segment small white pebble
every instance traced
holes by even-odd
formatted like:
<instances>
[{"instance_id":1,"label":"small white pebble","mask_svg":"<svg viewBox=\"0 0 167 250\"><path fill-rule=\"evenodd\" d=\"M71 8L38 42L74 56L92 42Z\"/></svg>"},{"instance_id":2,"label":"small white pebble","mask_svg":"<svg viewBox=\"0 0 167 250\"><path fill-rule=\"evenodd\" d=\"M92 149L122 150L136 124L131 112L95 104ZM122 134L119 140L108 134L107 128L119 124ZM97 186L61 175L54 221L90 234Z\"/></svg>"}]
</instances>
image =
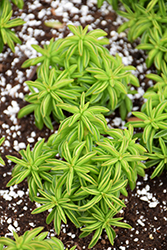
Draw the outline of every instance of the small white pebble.
<instances>
[{"instance_id":1,"label":"small white pebble","mask_svg":"<svg viewBox=\"0 0 167 250\"><path fill-rule=\"evenodd\" d=\"M8 224L11 224L12 223L12 219L10 218L8 218L7 221Z\"/></svg>"}]
</instances>

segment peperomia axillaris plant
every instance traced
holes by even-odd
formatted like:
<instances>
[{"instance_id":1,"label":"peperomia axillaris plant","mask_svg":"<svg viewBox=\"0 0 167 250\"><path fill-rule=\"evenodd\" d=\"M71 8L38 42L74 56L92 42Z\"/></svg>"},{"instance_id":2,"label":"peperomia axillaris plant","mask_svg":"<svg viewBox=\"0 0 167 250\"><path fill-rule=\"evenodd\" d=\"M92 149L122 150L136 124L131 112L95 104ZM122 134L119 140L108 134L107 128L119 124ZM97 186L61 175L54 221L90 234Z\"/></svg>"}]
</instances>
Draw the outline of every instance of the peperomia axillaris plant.
<instances>
[{"instance_id":1,"label":"peperomia axillaris plant","mask_svg":"<svg viewBox=\"0 0 167 250\"><path fill-rule=\"evenodd\" d=\"M26 98L29 104L19 111L18 117L20 118L34 111L35 123L40 130L45 124L49 129L53 129L51 116L60 123L59 130L44 143L44 139L37 142L31 151L29 144L26 150L20 150L21 159L11 156L6 157L16 164L12 172L12 177L7 186L20 183L26 178L28 183L30 199L42 205L31 213L35 214L50 210L45 222L49 224L53 221L56 233L60 234L61 222L67 223L67 217L77 228L82 227L83 232L80 237L84 237L94 231L95 232L89 247L93 247L97 242L104 228L112 245L116 234L112 226L131 227L127 224L119 221L123 218L113 218L125 206L124 201L120 199L120 194L127 196L126 188L128 184L134 189L138 174L144 176L145 165L140 161L146 160L148 156L144 156L145 148L134 141L132 125L123 131L119 129L109 129L104 115L112 113L116 108L120 107L120 112L124 119L132 104L127 95L130 87L129 83L138 86L138 79L129 72L135 68L131 66L123 66L120 56L113 57L103 45L108 43L107 39L102 37L108 35L100 29L88 32L88 26L84 28L68 25L74 35L55 41L51 39L50 44L43 49L38 46L32 46L43 55L34 59L29 59L24 63L23 68L40 63L37 69L37 80L26 82L31 92Z\"/></svg>"},{"instance_id":2,"label":"peperomia axillaris plant","mask_svg":"<svg viewBox=\"0 0 167 250\"><path fill-rule=\"evenodd\" d=\"M21 157L22 155L22 159L20 159L16 157L8 155L7 158L12 161L16 163L16 165L12 173L13 178L8 182L7 186L11 186L11 185L20 183L21 182L26 178L27 178L29 190L29 196L31 200L33 200L33 196L36 195L38 188L43 188L42 182L41 179L43 179L49 182L52 182L52 177L49 171L51 167L47 165L45 160L55 155L56 151L52 150L43 150L44 140L44 138L36 143L34 147L33 152L30 149L30 145L27 146L26 150L21 150L20 153Z\"/></svg>"},{"instance_id":3,"label":"peperomia axillaris plant","mask_svg":"<svg viewBox=\"0 0 167 250\"><path fill-rule=\"evenodd\" d=\"M165 26L167 22L166 13L166 8L165 3L163 0L141 1L134 1L130 3L125 3L127 2L123 0L122 2L125 8L126 12L122 11L117 11L120 15L130 20L119 27L118 31L121 32L128 28L129 28L128 35L128 40L133 41L140 36L142 41L147 41L149 36L150 32L154 27L159 31L160 35L162 35L165 29Z\"/></svg>"},{"instance_id":4,"label":"peperomia axillaris plant","mask_svg":"<svg viewBox=\"0 0 167 250\"><path fill-rule=\"evenodd\" d=\"M3 0L2 0L0 4L0 52L2 52L4 45L4 44L8 44L8 45L13 52L15 51L14 46L14 42L17 43L21 44L21 41L10 28L20 25L24 24L25 22L20 18L11 19L13 11L11 9L11 5L9 1Z\"/></svg>"},{"instance_id":5,"label":"peperomia axillaris plant","mask_svg":"<svg viewBox=\"0 0 167 250\"><path fill-rule=\"evenodd\" d=\"M0 250L6 249L7 250L53 250L64 250L64 246L62 242L57 238L53 237L50 238L52 239L46 239L48 232L41 232L43 229L43 227L37 227L39 228L35 228L29 231L26 231L23 235L19 236L14 230L13 232L14 240L4 237L0 237ZM75 246L70 249L71 250L73 250L77 247Z\"/></svg>"},{"instance_id":6,"label":"peperomia axillaris plant","mask_svg":"<svg viewBox=\"0 0 167 250\"><path fill-rule=\"evenodd\" d=\"M136 49L141 49L146 50L148 51L148 55L146 60L146 64L148 68L154 63L155 67L159 70L162 70L161 66L163 61L166 63L167 59L167 31L166 31L162 34L161 35L158 29L154 27L152 30L150 30L148 41L149 42L142 43L136 47L138 48Z\"/></svg>"},{"instance_id":7,"label":"peperomia axillaris plant","mask_svg":"<svg viewBox=\"0 0 167 250\"><path fill-rule=\"evenodd\" d=\"M64 129L60 127L57 133L52 136L44 145L44 140L39 141L31 152L28 146L26 151L22 149L20 153L23 159L22 160L8 155L8 159L18 164L13 169L12 177L7 186L18 183L27 177L31 199L42 205L34 210L32 214L40 213L50 209L50 212L46 219L46 223L54 222L54 227L57 234L60 234L61 222L67 223L67 218L71 220L76 227L83 227L81 237L84 237L94 231L95 233L89 246L91 248L96 244L104 228L112 245L115 236L115 232L112 226L121 226L127 228L131 227L125 223L118 221L123 218L114 218L121 208L125 207L124 201L120 199L120 194L127 195L126 187L128 182L132 190L134 188L138 174L143 176L145 165L140 161L148 159L144 155L145 149L140 145L135 143L135 139L132 139L133 129L131 126L123 131L120 129L110 129L105 125L105 138L102 133L102 129L97 133L101 136L97 138L86 137L91 133L85 124L83 124L84 133L86 133L81 140L78 136L78 131L71 141L64 140L59 148L56 137L61 137L61 132L65 138L64 130L69 127L69 122L74 120L74 125L78 126L78 121L72 116L67 118L67 124L62 122ZM84 107L84 92L81 99L81 108ZM96 111L96 106L92 106L91 109ZM57 152L61 158L56 159ZM100 128L97 125L96 130ZM87 119L90 123L88 115ZM84 112L90 112L82 110Z\"/></svg>"},{"instance_id":8,"label":"peperomia axillaris plant","mask_svg":"<svg viewBox=\"0 0 167 250\"><path fill-rule=\"evenodd\" d=\"M35 122L38 128L42 129L44 123L49 129L53 129L51 122L51 114L56 120L60 121L64 119L65 115L62 111L61 106L67 104L78 106L80 105L80 99L82 92L85 92L85 103L89 102L90 107L94 105L108 108L108 114L112 113L119 106L122 119L126 118L127 113L131 111L132 103L128 96L130 83L137 87L139 85L138 80L130 71L136 69L131 66L124 66L120 57L116 54L116 58L110 55L108 50L102 46L108 43L108 39L100 37L107 36L106 32L99 29L88 32L88 25L84 29L80 26L76 27L70 25L68 26L74 35L55 41L51 39L50 44L45 46L43 49L36 45L32 47L42 54L41 58L29 59L21 66L26 67L40 63L40 65L37 71L37 80L26 82L30 89L31 93L25 98L30 104L20 110L18 117L20 118L34 111L35 118Z\"/></svg>"}]
</instances>

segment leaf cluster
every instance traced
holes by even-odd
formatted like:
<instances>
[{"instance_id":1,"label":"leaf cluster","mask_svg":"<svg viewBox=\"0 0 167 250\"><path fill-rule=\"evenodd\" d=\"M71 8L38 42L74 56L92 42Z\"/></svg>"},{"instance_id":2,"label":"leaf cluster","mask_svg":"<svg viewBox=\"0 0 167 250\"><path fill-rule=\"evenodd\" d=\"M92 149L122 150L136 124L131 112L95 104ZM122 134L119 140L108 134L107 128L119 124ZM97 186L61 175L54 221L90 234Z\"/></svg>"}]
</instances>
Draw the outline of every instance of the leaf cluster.
<instances>
[{"instance_id":1,"label":"leaf cluster","mask_svg":"<svg viewBox=\"0 0 167 250\"><path fill-rule=\"evenodd\" d=\"M75 27L71 25L67 25L73 34L63 39L59 39L55 41L51 38L49 45L44 45L44 49L37 45L31 45L37 52L42 53L40 57L29 59L23 63L22 67L28 67L40 63L37 72L37 81L28 81L26 82L31 92L25 99L30 104L24 107L19 111L18 116L20 118L34 111L35 119L35 124L41 130L44 124L50 129L53 129L52 122L53 117L57 122L65 119L66 115L62 110L65 105L75 105L76 109L80 104L81 93L85 92L85 103L89 102L89 106L102 106L108 108L108 114L112 113L119 106L122 119L125 119L127 114L132 109L132 103L127 95L129 92L129 82L135 86L139 86L138 80L130 71L136 69L131 66L124 66L120 57L116 54L116 58L110 55L108 50L104 47L102 45L108 44L108 39L102 37L107 36L106 32L99 29L88 32L88 25L83 29L81 26Z\"/></svg>"},{"instance_id":2,"label":"leaf cluster","mask_svg":"<svg viewBox=\"0 0 167 250\"><path fill-rule=\"evenodd\" d=\"M126 11L127 12L121 11L117 11L118 13L119 14L128 19L130 20L126 22L125 22L119 27L118 31L121 32L128 28L129 29L128 34L128 39L133 42L136 38L141 37L141 40L146 42L147 41L150 34L150 31L154 28L156 28L161 36L164 33L166 25L167 20L166 15L166 8L165 1L161 0L155 0L147 1L143 0L145 1L126 1L122 1L124 7Z\"/></svg>"},{"instance_id":3,"label":"leaf cluster","mask_svg":"<svg viewBox=\"0 0 167 250\"><path fill-rule=\"evenodd\" d=\"M125 223L119 222L122 218L114 218L121 208L125 206L124 201L119 198L121 193L127 195L126 187L129 182L131 189L134 189L138 174L144 176L145 165L140 161L147 159L144 155L145 149L141 145L137 144L133 138L133 128L131 126L123 131L120 129L109 129L104 121L106 120L100 112L106 112L105 108L95 106L85 109L89 105L84 103L84 92L81 96L81 103L79 108L63 104L62 108L70 109L74 114L63 121L57 133L52 135L46 143L42 140L38 141L31 152L28 144L27 150L21 150L20 152L22 159L11 156L6 157L16 164L12 173L12 179L8 182L7 186L19 183L27 178L29 189L30 199L40 204L31 214L39 213L50 210L46 220L47 225L53 221L56 233L60 234L61 222L67 223L67 218L71 220L76 227L83 227L81 237L84 237L94 231L94 235L89 245L89 248L93 247L97 242L104 228L112 245L115 237L115 233L112 226L131 227ZM57 154L61 158L55 158ZM91 122L88 121L90 116ZM102 133L105 133L105 138Z\"/></svg>"},{"instance_id":4,"label":"leaf cluster","mask_svg":"<svg viewBox=\"0 0 167 250\"><path fill-rule=\"evenodd\" d=\"M25 232L23 235L19 236L14 230L13 232L14 240L10 239L11 238L1 237L0 240L0 250L4 250L4 246L6 246L5 249L10 250L56 250L64 250L64 246L62 242L57 238L55 237L51 237L51 239L45 239L48 233L49 232L41 232L43 229L43 227L39 227ZM75 246L70 249L71 250L73 250L77 247Z\"/></svg>"},{"instance_id":5,"label":"leaf cluster","mask_svg":"<svg viewBox=\"0 0 167 250\"><path fill-rule=\"evenodd\" d=\"M18 43L21 44L21 41L16 35L10 28L12 28L16 26L21 25L25 23L22 19L19 18L11 19L13 11L11 9L11 5L9 1L3 0L2 0L0 4L0 52L2 52L4 45L4 44L8 44L8 45L13 52L15 51L14 44L14 43ZM22 1L15 1L13 0L14 3L21 7L22 5Z\"/></svg>"}]
</instances>

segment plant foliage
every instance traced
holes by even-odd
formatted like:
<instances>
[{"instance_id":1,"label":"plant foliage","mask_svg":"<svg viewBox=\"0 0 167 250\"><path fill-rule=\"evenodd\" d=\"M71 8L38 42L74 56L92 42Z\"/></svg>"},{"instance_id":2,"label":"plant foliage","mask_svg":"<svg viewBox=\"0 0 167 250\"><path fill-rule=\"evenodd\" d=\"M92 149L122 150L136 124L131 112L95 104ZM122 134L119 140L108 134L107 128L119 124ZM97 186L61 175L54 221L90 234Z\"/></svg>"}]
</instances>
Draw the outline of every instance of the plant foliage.
<instances>
[{"instance_id":1,"label":"plant foliage","mask_svg":"<svg viewBox=\"0 0 167 250\"><path fill-rule=\"evenodd\" d=\"M108 114L112 113L119 106L122 119L126 118L127 113L131 111L132 103L128 96L130 83L135 86L139 86L138 80L130 71L136 69L131 66L124 66L120 57L116 54L116 58L110 55L108 50L102 46L108 43L108 39L102 37L107 36L106 32L99 29L88 32L88 25L83 30L82 26L75 27L71 25L68 25L69 29L72 31L73 35L56 41L51 40L49 45L45 45L43 49L37 45L32 45L32 47L42 54L42 56L34 59L29 59L23 63L22 67L27 67L40 63L37 73L38 78L35 82L30 81L26 82L31 92L25 99L25 100L31 103L19 111L18 117L20 118L34 111L36 126L41 130L44 124L50 129L53 129L51 121L51 114L55 120L60 121L64 119L66 115L61 111L65 105L72 105L79 106L80 99L82 92L85 92L85 102L92 106L94 105L101 106L108 108Z\"/></svg>"},{"instance_id":2,"label":"plant foliage","mask_svg":"<svg viewBox=\"0 0 167 250\"><path fill-rule=\"evenodd\" d=\"M11 239L6 237L1 237L0 240L0 249L2 250L4 246L6 246L5 249L10 250L41 250L64 250L64 247L61 241L58 239L54 237L51 237L51 239L45 239L48 233L49 232L41 232L43 229L43 227L38 227L26 232L21 236L19 236L14 230L13 232L14 240ZM77 247L75 246L70 249L71 250L73 250Z\"/></svg>"},{"instance_id":3,"label":"plant foliage","mask_svg":"<svg viewBox=\"0 0 167 250\"><path fill-rule=\"evenodd\" d=\"M13 11L11 10L11 6L9 1L3 0L0 4L0 52L2 52L4 45L4 44L8 44L8 45L13 52L15 51L14 46L14 42L17 43L21 44L21 41L10 28L20 25L24 24L25 22L21 19L19 18L11 19Z\"/></svg>"}]
</instances>

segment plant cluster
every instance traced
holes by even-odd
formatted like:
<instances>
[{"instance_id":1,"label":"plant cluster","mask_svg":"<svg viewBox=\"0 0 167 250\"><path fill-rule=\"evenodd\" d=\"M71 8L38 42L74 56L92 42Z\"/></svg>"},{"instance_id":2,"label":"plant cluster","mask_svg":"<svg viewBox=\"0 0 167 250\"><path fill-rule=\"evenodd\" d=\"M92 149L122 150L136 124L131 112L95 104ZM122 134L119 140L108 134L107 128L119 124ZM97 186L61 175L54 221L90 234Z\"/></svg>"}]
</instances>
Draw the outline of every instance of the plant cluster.
<instances>
[{"instance_id":1,"label":"plant cluster","mask_svg":"<svg viewBox=\"0 0 167 250\"><path fill-rule=\"evenodd\" d=\"M37 142L31 152L29 144L26 150L20 150L21 159L11 156L6 157L16 164L12 172L12 179L8 182L7 186L20 183L27 177L30 199L42 205L31 213L36 214L52 209L45 221L49 224L53 221L56 233L60 234L61 222L67 223L67 217L77 227L82 227L80 237L84 237L95 231L93 238L89 245L89 249L96 244L104 228L112 245L115 237L115 232L111 226L131 227L127 224L120 221L123 218L113 218L125 206L124 201L119 198L121 193L127 195L126 187L128 183L133 190L138 174L144 176L145 166L141 161L146 159L144 147L137 144L133 138L133 129L130 125L128 130L109 129L103 113L108 114L117 107L123 108L122 113L126 113L131 110L131 103L127 96L129 81L138 87L138 81L129 71L135 68L130 66L125 67L119 57L114 58L102 44L108 43L108 39L100 37L107 35L102 29L88 32L88 28L69 26L74 35L55 41L51 39L50 43L42 48L36 45L32 45L42 56L24 61L23 68L40 63L37 72L37 80L26 82L31 92L26 98L30 104L21 109L18 114L19 118L34 111L36 126L42 130L44 123L48 128L53 129L51 115L61 123L57 133L52 135L45 144L43 139ZM60 159L54 158L58 154Z\"/></svg>"},{"instance_id":2,"label":"plant cluster","mask_svg":"<svg viewBox=\"0 0 167 250\"><path fill-rule=\"evenodd\" d=\"M0 250L4 249L4 246L6 250L51 250L64 250L64 247L62 243L58 238L52 237L50 238L52 239L45 239L48 233L49 232L41 232L43 229L43 227L40 227L27 231L21 236L18 235L15 231L13 232L14 240L4 237L0 237ZM73 250L77 247L75 246L70 249L71 250Z\"/></svg>"},{"instance_id":3,"label":"plant cluster","mask_svg":"<svg viewBox=\"0 0 167 250\"><path fill-rule=\"evenodd\" d=\"M145 151L144 147L138 144L132 139L133 133L133 129L131 125L123 131L120 129L108 129L102 121L105 120L102 114L95 115L98 108L97 106L83 110L83 115L80 114L78 121L72 116L65 119L62 123L57 133L52 135L46 143L42 140L38 141L31 152L28 144L26 151L21 149L20 153L22 159L12 156L7 156L7 158L16 163L12 173L12 179L8 182L7 186L19 183L27 178L28 182L30 199L42 205L34 210L32 214L40 213L50 209L51 210L46 219L46 223L50 224L53 220L55 232L59 235L61 227L61 222L67 223L67 217L77 228L82 227L80 237L84 237L95 231L93 238L89 245L89 248L93 247L97 242L104 228L112 245L116 234L111 226L118 226L126 228L131 228L128 224L118 221L123 218L113 218L125 205L124 201L119 198L121 193L127 195L126 187L128 183L133 190L137 179L137 174L144 176L145 165L140 161L145 160L147 157L143 155ZM69 123L73 121L74 129L69 131ZM66 138L59 144L59 140L64 137ZM60 159L54 158L59 153ZM100 123L104 126L99 127ZM106 134L105 138L102 133Z\"/></svg>"},{"instance_id":4,"label":"plant cluster","mask_svg":"<svg viewBox=\"0 0 167 250\"><path fill-rule=\"evenodd\" d=\"M166 14L166 1L160 0L144 1L129 1L123 0L121 1L126 11L118 11L118 1L114 1L111 3L116 10L117 8L117 13L130 20L122 24L118 29L120 33L128 28L128 40L133 41L139 37L141 38L140 43L137 47L137 49L147 50L148 55L146 60L146 64L148 68L154 63L157 70L158 74L149 74L145 76L155 81L154 86L148 89L144 95L147 100L143 105L140 112L132 112L133 115L137 117L138 120L129 122L125 125L133 124L133 127L143 128L143 133L139 133L135 135L139 137L141 146L142 145L149 151L146 154L150 160L146 162L145 166L150 167L156 165L156 167L151 177L152 178L161 174L164 169L167 169L166 158L166 145L167 113L167 97L166 93L167 87L167 40L166 25L167 21Z\"/></svg>"},{"instance_id":5,"label":"plant cluster","mask_svg":"<svg viewBox=\"0 0 167 250\"><path fill-rule=\"evenodd\" d=\"M4 44L8 44L8 45L13 52L15 51L14 44L14 43L18 43L21 44L21 41L10 28L16 27L16 26L24 24L25 22L20 18L11 19L13 11L12 10L11 3L7 0L2 0L0 3L0 53L2 52L4 45ZM13 0L13 1L19 8L23 7L23 1L21 0Z\"/></svg>"},{"instance_id":6,"label":"plant cluster","mask_svg":"<svg viewBox=\"0 0 167 250\"><path fill-rule=\"evenodd\" d=\"M50 43L42 48L37 45L31 45L35 50L42 54L42 56L28 60L23 63L22 67L27 67L40 63L37 72L37 81L26 81L31 93L24 98L30 104L22 108L17 116L20 118L34 111L35 119L35 124L41 130L44 124L50 129L53 129L51 117L58 121L65 120L66 114L62 111L66 104L65 110L70 112L70 106L67 108L68 105L73 105L72 114L74 109L79 111L80 101L81 95L84 91L86 103L92 108L94 105L108 108L108 114L112 113L115 109L119 107L122 118L125 119L127 114L132 109L132 103L127 94L130 93L129 82L135 86L139 86L138 79L129 71L135 68L132 66L124 66L120 57L116 54L116 58L110 55L108 50L102 46L108 43L108 39L100 37L107 36L106 32L99 29L88 32L88 25L83 29L81 26L75 27L69 24L69 28L74 35L55 41L51 39ZM78 113L75 117L79 117Z\"/></svg>"},{"instance_id":7,"label":"plant cluster","mask_svg":"<svg viewBox=\"0 0 167 250\"><path fill-rule=\"evenodd\" d=\"M12 172L12 179L8 182L7 186L20 183L27 178L30 199L42 205L35 209L32 214L40 213L48 210L50 211L46 219L46 224L54 223L55 233L60 234L61 222L67 223L68 218L77 228L81 227L81 237L85 237L94 232L89 248L93 247L97 242L104 228L112 245L116 236L113 226L118 226L126 228L132 228L127 224L119 221L124 218L113 217L125 206L124 201L120 199L120 194L127 196L126 188L128 183L132 191L136 186L137 175L145 176L144 168L158 164L152 175L152 178L161 173L166 166L167 152L166 148L167 136L166 93L165 95L167 74L166 63L166 37L164 25L167 21L165 15L164 0L140 1L122 0L127 13L118 11L118 13L131 20L120 27L119 32L131 27L128 36L131 41L142 35L142 43L140 48L150 50L147 61L148 67L154 62L158 70L162 70L161 76L149 74L149 78L154 80L158 83L146 93L148 100L142 107L141 112L132 112L140 121L131 122L125 130L108 128L106 120L103 114L109 115L118 107L123 120L132 107L132 103L127 95L130 91L129 82L135 86L139 85L137 78L130 71L135 68L131 66L123 66L120 56L113 57L103 45L107 44L106 33L100 29L88 32L88 25L84 28L68 25L73 35L55 41L51 39L49 44L42 48L37 45L31 45L42 56L25 61L22 67L27 67L38 64L36 81L26 81L31 93L25 98L30 104L21 109L18 114L19 118L34 112L36 126L41 130L45 124L49 129L53 129L52 120L60 121L59 131L51 136L46 143L43 139L37 142L32 151L29 146L20 152L22 159L12 156L6 157L16 164ZM0 237L0 250L5 246L9 249L40 249L59 249L64 249L63 245L55 238L45 239L47 233L40 233L43 228L36 228L20 237L14 232L15 241ZM139 134L140 144L136 143L137 138L133 137L133 126L144 128L143 134ZM118 8L118 1L107 1ZM151 159L143 165L143 161L147 158ZM103 1L98 1L98 7L102 5ZM12 27L9 22L6 28ZM19 5L20 1L12 1ZM9 47L14 48L9 41ZM1 138L0 145L5 140Z\"/></svg>"}]
</instances>

